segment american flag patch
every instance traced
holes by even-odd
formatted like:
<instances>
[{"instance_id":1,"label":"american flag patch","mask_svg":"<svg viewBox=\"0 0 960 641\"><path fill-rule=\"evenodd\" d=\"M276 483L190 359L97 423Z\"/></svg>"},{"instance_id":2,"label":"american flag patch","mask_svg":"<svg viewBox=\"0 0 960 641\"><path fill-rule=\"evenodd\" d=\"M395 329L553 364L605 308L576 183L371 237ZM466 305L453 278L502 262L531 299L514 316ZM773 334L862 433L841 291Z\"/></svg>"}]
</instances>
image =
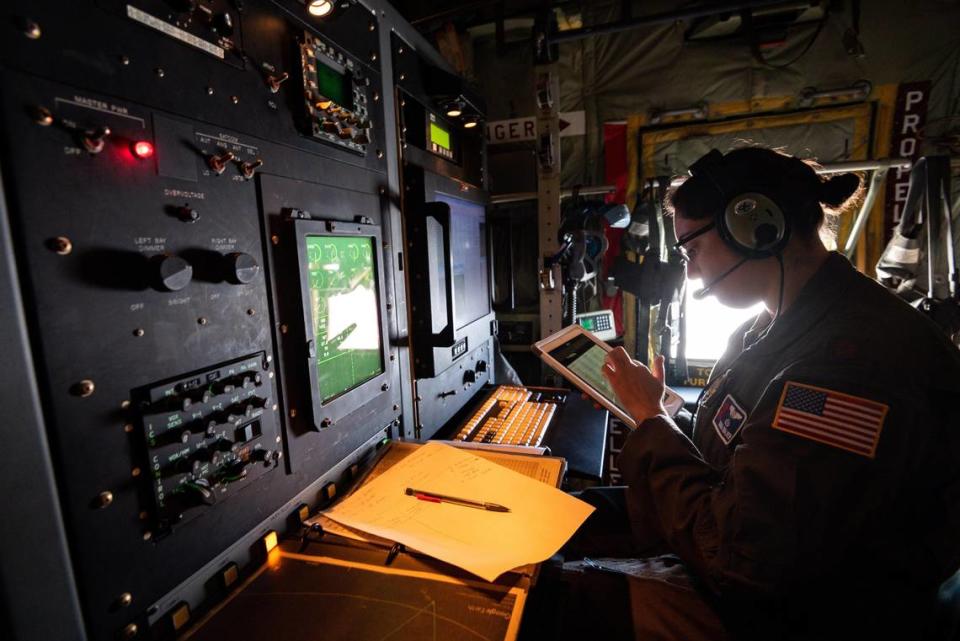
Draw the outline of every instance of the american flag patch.
<instances>
[{"instance_id":1,"label":"american flag patch","mask_svg":"<svg viewBox=\"0 0 960 641\"><path fill-rule=\"evenodd\" d=\"M874 458L879 437L888 409L887 405L859 397L841 393L833 390L791 382L787 382L783 391L773 424L774 428L862 455Z\"/></svg>"}]
</instances>

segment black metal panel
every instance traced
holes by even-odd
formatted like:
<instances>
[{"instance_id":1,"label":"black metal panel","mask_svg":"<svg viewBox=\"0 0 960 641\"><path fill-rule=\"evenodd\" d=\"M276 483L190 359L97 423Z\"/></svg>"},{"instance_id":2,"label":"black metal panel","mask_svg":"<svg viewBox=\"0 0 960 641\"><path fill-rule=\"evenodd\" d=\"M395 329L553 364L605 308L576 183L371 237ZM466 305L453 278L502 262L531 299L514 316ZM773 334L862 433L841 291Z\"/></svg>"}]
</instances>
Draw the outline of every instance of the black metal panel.
<instances>
[{"instance_id":1,"label":"black metal panel","mask_svg":"<svg viewBox=\"0 0 960 641\"><path fill-rule=\"evenodd\" d=\"M243 48L225 53L224 60L168 34L126 16L127 6L145 6L155 15L166 2L155 0L129 3L110 0L92 5L85 2L25 2L11 2L4 37L0 39L0 56L9 66L80 88L95 88L97 93L147 105L192 119L290 145L346 163L381 171L386 169L379 55L376 40L378 25L374 14L357 4L321 23L310 21L302 4L292 4L285 12L267 2L243 2L237 30L243 33ZM304 30L336 33L345 54L364 68L371 81L371 142L365 155L330 144L320 144L308 138L312 125L305 120L299 53ZM43 35L31 40L13 28L27 18ZM270 78L289 74L277 93L271 92ZM56 116L57 105L46 105Z\"/></svg>"},{"instance_id":2,"label":"black metal panel","mask_svg":"<svg viewBox=\"0 0 960 641\"><path fill-rule=\"evenodd\" d=\"M455 416L482 389L485 384L493 382L493 352L492 339L488 335L484 341L446 370L433 377L417 379L416 388L418 413L417 438L424 439L431 438Z\"/></svg>"},{"instance_id":3,"label":"black metal panel","mask_svg":"<svg viewBox=\"0 0 960 641\"><path fill-rule=\"evenodd\" d=\"M308 136L302 113L302 88L294 73L300 38L309 27L302 3L283 10L268 2L204 3L238 16L225 60L184 40L187 32L216 47L224 41L204 36L206 27L174 18L167 32L128 17L128 4L166 20L167 2L10 3L0 39L4 181L50 446L83 614L92 638L113 638L133 623L141 636L161 613L145 611L219 554L246 536L295 496L380 434L400 415L400 378L393 347L377 397L340 417L337 427L322 437L289 418L290 400L304 393L297 374L278 368L282 320L272 284L291 275L286 266L272 269L270 203L294 201L336 217L362 214L383 227L388 164L376 14L353 3L321 28L369 77L371 139L365 150L343 149ZM397 304L393 253L380 257L385 306ZM167 505L186 479L201 498L187 505ZM289 69L290 76L275 94L267 80ZM65 566L58 582L73 584L70 568ZM132 153L135 142L151 143L141 156ZM345 198L316 191L323 182ZM60 619L71 616L65 601ZM63 636L83 636L77 628Z\"/></svg>"}]
</instances>

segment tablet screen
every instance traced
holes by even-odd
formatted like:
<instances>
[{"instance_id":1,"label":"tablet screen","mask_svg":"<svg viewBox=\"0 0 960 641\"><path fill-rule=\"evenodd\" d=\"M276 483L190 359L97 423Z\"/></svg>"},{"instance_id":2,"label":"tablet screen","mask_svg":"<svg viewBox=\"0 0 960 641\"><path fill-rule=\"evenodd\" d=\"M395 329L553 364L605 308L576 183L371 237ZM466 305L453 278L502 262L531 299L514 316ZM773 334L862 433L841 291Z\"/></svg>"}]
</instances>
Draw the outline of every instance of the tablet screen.
<instances>
[{"instance_id":1,"label":"tablet screen","mask_svg":"<svg viewBox=\"0 0 960 641\"><path fill-rule=\"evenodd\" d=\"M607 352L588 337L581 334L550 351L548 355L573 372L598 393L619 408L625 413L629 414L620 402L602 372L603 363Z\"/></svg>"}]
</instances>

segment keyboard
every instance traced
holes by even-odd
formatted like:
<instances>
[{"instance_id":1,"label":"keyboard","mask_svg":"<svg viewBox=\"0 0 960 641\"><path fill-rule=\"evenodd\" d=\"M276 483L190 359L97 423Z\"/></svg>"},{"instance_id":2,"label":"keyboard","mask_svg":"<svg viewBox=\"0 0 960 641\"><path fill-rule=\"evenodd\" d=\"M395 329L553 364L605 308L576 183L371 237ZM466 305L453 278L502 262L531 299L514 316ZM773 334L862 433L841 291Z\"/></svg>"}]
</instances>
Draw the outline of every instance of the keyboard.
<instances>
[{"instance_id":1,"label":"keyboard","mask_svg":"<svg viewBox=\"0 0 960 641\"><path fill-rule=\"evenodd\" d=\"M484 401L478 409L464 424L460 430L451 440L455 440L509 445L540 446L551 422L557 412L558 406L564 402L566 390L543 391L513 386L498 386Z\"/></svg>"}]
</instances>

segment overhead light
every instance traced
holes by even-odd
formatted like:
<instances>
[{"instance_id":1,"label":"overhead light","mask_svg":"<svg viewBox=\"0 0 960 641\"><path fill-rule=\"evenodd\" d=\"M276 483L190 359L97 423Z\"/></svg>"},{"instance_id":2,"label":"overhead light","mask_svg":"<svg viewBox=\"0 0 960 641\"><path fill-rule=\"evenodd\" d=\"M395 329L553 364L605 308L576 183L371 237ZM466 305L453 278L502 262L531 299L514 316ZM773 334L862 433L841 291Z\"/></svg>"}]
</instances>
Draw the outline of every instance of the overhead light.
<instances>
[{"instance_id":1,"label":"overhead light","mask_svg":"<svg viewBox=\"0 0 960 641\"><path fill-rule=\"evenodd\" d=\"M448 117L455 118L461 116L463 112L464 105L462 101L458 100L455 100L448 103L445 108L445 112Z\"/></svg>"},{"instance_id":2,"label":"overhead light","mask_svg":"<svg viewBox=\"0 0 960 641\"><path fill-rule=\"evenodd\" d=\"M471 129L476 127L479 123L480 119L477 115L468 115L463 118L464 122L463 126L467 129Z\"/></svg>"},{"instance_id":3,"label":"overhead light","mask_svg":"<svg viewBox=\"0 0 960 641\"><path fill-rule=\"evenodd\" d=\"M322 18L326 17L332 13L334 8L334 3L330 0L306 0L307 9L310 14L315 17Z\"/></svg>"}]
</instances>

